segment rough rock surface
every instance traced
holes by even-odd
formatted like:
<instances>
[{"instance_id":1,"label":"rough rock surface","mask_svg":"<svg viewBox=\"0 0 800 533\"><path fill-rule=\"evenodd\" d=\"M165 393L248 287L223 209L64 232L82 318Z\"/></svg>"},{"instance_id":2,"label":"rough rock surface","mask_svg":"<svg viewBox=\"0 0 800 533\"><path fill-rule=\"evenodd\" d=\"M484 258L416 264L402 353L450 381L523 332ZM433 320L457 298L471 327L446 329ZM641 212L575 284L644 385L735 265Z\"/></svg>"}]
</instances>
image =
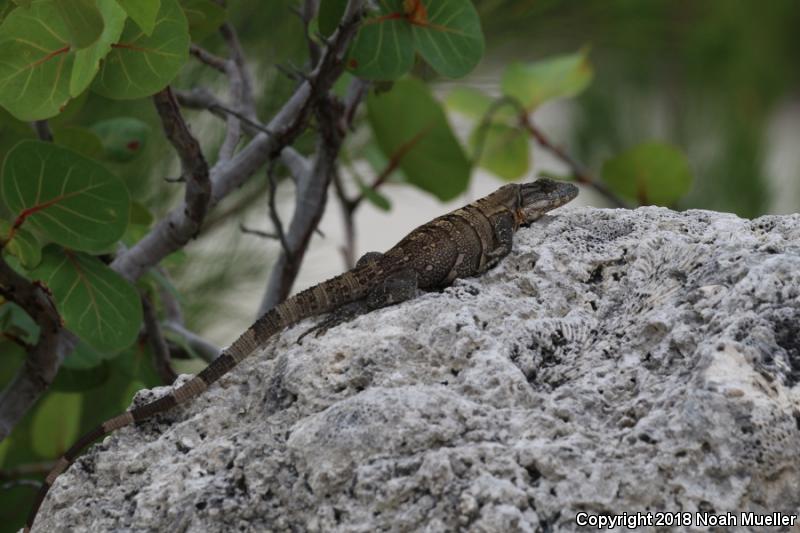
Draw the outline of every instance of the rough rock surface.
<instances>
[{"instance_id":1,"label":"rough rock surface","mask_svg":"<svg viewBox=\"0 0 800 533\"><path fill-rule=\"evenodd\" d=\"M290 329L194 403L137 428L126 428L93 448L57 482L40 513L39 531L207 532L260 531L571 531L578 512L604 514L668 511L796 512L800 507L800 215L744 220L728 214L646 208L635 210L564 209L519 233L514 251L495 271L396 307L378 311L297 345L295 339L311 322ZM139 393L137 403L152 400L164 389Z\"/></svg>"}]
</instances>

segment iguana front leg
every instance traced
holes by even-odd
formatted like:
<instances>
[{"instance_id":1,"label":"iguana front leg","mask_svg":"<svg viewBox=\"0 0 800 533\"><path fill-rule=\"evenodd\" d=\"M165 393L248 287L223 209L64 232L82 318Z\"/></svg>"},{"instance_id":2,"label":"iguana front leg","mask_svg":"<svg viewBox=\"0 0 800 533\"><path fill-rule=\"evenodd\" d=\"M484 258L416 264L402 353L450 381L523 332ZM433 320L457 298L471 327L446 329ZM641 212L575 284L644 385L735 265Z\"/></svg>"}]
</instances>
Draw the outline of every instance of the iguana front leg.
<instances>
[{"instance_id":1,"label":"iguana front leg","mask_svg":"<svg viewBox=\"0 0 800 533\"><path fill-rule=\"evenodd\" d=\"M317 337L321 336L331 328L354 319L373 310L388 306L397 304L415 297L418 288L416 271L408 268L389 275L380 283L373 288L364 299L345 305L330 314L318 323L301 334L297 340L298 344L306 336L312 333ZM384 255L378 252L369 252L361 257L357 263L356 268L366 266L369 262L378 261Z\"/></svg>"},{"instance_id":2,"label":"iguana front leg","mask_svg":"<svg viewBox=\"0 0 800 533\"><path fill-rule=\"evenodd\" d=\"M506 256L511 252L513 245L513 237L515 230L515 223L513 217L510 213L503 213L496 218L493 222L496 242L497 246L492 250L486 253L486 260L484 264L484 268L479 274L494 267Z\"/></svg>"}]
</instances>

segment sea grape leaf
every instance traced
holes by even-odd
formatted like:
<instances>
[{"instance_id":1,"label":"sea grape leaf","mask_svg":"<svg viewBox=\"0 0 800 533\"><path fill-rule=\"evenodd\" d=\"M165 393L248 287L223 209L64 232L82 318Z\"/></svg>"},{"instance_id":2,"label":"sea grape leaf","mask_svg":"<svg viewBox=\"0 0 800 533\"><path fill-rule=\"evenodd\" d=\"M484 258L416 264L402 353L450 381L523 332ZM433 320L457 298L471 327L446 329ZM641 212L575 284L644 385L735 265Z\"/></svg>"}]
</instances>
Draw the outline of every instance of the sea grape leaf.
<instances>
[{"instance_id":1,"label":"sea grape leaf","mask_svg":"<svg viewBox=\"0 0 800 533\"><path fill-rule=\"evenodd\" d=\"M0 305L0 330L7 333L9 332L28 344L35 344L38 340L40 329L39 325L20 307L15 303L6 301ZM4 353L1 349L0 353Z\"/></svg>"},{"instance_id":2,"label":"sea grape leaf","mask_svg":"<svg viewBox=\"0 0 800 533\"><path fill-rule=\"evenodd\" d=\"M402 13L402 0L388 0L378 4L378 9L364 21L350 49L346 65L355 75L366 79L385 80L397 79L411 69L414 61L414 51L413 36L410 25L402 16L394 17L398 13Z\"/></svg>"},{"instance_id":3,"label":"sea grape leaf","mask_svg":"<svg viewBox=\"0 0 800 533\"><path fill-rule=\"evenodd\" d=\"M91 159L96 159L102 157L104 153L104 147L98 135L89 129L75 126L67 126L65 127L53 128L54 142L58 145L62 146Z\"/></svg>"},{"instance_id":4,"label":"sea grape leaf","mask_svg":"<svg viewBox=\"0 0 800 533\"><path fill-rule=\"evenodd\" d=\"M108 157L114 161L127 162L141 154L150 133L150 126L141 120L130 117L119 117L95 123L91 128L93 132L97 134Z\"/></svg>"},{"instance_id":5,"label":"sea grape leaf","mask_svg":"<svg viewBox=\"0 0 800 533\"><path fill-rule=\"evenodd\" d=\"M348 0L321 0L319 8L318 23L320 33L325 36L331 36L336 29L345 11Z\"/></svg>"},{"instance_id":6,"label":"sea grape leaf","mask_svg":"<svg viewBox=\"0 0 800 533\"><path fill-rule=\"evenodd\" d=\"M181 5L188 22L190 35L193 41L200 41L212 34L224 23L227 17L227 12L224 7L210 0L181 0Z\"/></svg>"},{"instance_id":7,"label":"sea grape leaf","mask_svg":"<svg viewBox=\"0 0 800 533\"><path fill-rule=\"evenodd\" d=\"M491 110L492 112L491 122L496 122L509 123L515 119L517 115L513 106L508 104L497 106L493 111L492 108L494 101L491 97L482 91L473 87L465 86L459 86L450 92L445 99L445 103L449 109L453 110L466 116L478 120L483 120Z\"/></svg>"},{"instance_id":8,"label":"sea grape leaf","mask_svg":"<svg viewBox=\"0 0 800 533\"><path fill-rule=\"evenodd\" d=\"M372 92L367 100L368 118L378 144L390 162L394 161L407 177L409 182L433 194L443 201L451 199L465 190L470 176L471 166L461 146L451 130L442 106L434 98L428 86L417 79L404 79L396 82L391 91L378 95Z\"/></svg>"},{"instance_id":9,"label":"sea grape leaf","mask_svg":"<svg viewBox=\"0 0 800 533\"><path fill-rule=\"evenodd\" d=\"M588 59L588 49L584 49L575 53L553 57L540 61L525 64L516 62L508 66L501 80L501 88L504 94L513 98L520 102L528 111L532 111L548 100L571 97L581 93L589 84L593 76L593 71Z\"/></svg>"},{"instance_id":10,"label":"sea grape leaf","mask_svg":"<svg viewBox=\"0 0 800 533\"><path fill-rule=\"evenodd\" d=\"M95 0L56 0L55 4L67 29L73 49L80 49L88 47L99 38L104 26L103 18L96 5Z\"/></svg>"},{"instance_id":11,"label":"sea grape leaf","mask_svg":"<svg viewBox=\"0 0 800 533\"><path fill-rule=\"evenodd\" d=\"M670 206L684 196L690 189L693 177L686 156L676 147L664 143L648 142L639 145L605 162L602 169L602 178L616 193L638 202L642 205L650 204Z\"/></svg>"},{"instance_id":12,"label":"sea grape leaf","mask_svg":"<svg viewBox=\"0 0 800 533\"><path fill-rule=\"evenodd\" d=\"M113 45L113 49L105 58L92 86L95 91L109 98L116 99L133 99L149 96L161 90L171 82L187 59L190 41L187 20L177 0L161 0L161 5L153 32L148 36L132 20L128 20L119 41Z\"/></svg>"},{"instance_id":13,"label":"sea grape leaf","mask_svg":"<svg viewBox=\"0 0 800 533\"><path fill-rule=\"evenodd\" d=\"M66 250L54 245L49 245L43 250L41 264L31 273L34 278L42 281L52 293L58 310L66 326L96 351L110 353L117 352L131 345L136 338L142 321L142 312L139 296L132 285L97 258L83 253Z\"/></svg>"},{"instance_id":14,"label":"sea grape leaf","mask_svg":"<svg viewBox=\"0 0 800 533\"><path fill-rule=\"evenodd\" d=\"M12 230L12 223L5 220L0 219L0 238L4 243L3 254L8 253L14 256L19 260L21 265L29 269L35 267L39 262L41 258L41 245L33 234L24 228L17 228Z\"/></svg>"},{"instance_id":15,"label":"sea grape leaf","mask_svg":"<svg viewBox=\"0 0 800 533\"><path fill-rule=\"evenodd\" d=\"M0 26L0 104L19 120L30 121L48 118L57 115L70 98L69 87L71 71L74 59L69 32L54 2L35 2L28 8L17 7L9 14Z\"/></svg>"},{"instance_id":16,"label":"sea grape leaf","mask_svg":"<svg viewBox=\"0 0 800 533\"><path fill-rule=\"evenodd\" d=\"M155 27L157 15L159 11L161 0L117 0L118 4L124 9L127 14L139 27L144 34L148 36L151 35Z\"/></svg>"},{"instance_id":17,"label":"sea grape leaf","mask_svg":"<svg viewBox=\"0 0 800 533\"><path fill-rule=\"evenodd\" d=\"M480 150L480 157L478 165L506 180L514 180L519 178L527 172L530 166L530 145L526 134L518 128L502 124L490 124L477 127L470 136L470 144L473 151Z\"/></svg>"},{"instance_id":18,"label":"sea grape leaf","mask_svg":"<svg viewBox=\"0 0 800 533\"><path fill-rule=\"evenodd\" d=\"M433 69L444 76L459 77L466 75L476 66L483 54L485 45L478 15L470 0L384 0L376 4L374 11L366 18L351 48L347 64L354 74L364 78L389 80L396 79L408 72L413 64L415 51L419 53ZM328 6L332 14L326 14L325 25L329 26L334 13L339 11L340 6Z\"/></svg>"},{"instance_id":19,"label":"sea grape leaf","mask_svg":"<svg viewBox=\"0 0 800 533\"><path fill-rule=\"evenodd\" d=\"M81 395L76 393L49 392L38 406L33 416L32 429L32 448L43 457L50 458L55 458L64 453L78 436L82 403Z\"/></svg>"},{"instance_id":20,"label":"sea grape leaf","mask_svg":"<svg viewBox=\"0 0 800 533\"><path fill-rule=\"evenodd\" d=\"M115 1L103 0L97 4L105 25L99 37L93 44L87 48L77 51L70 79L69 92L72 97L76 97L84 92L91 84L100 69L100 61L112 50L112 45L118 41L125 25L126 13Z\"/></svg>"},{"instance_id":21,"label":"sea grape leaf","mask_svg":"<svg viewBox=\"0 0 800 533\"><path fill-rule=\"evenodd\" d=\"M483 55L485 44L478 14L470 0L404 0L406 13L413 32L416 49L429 65L439 73L447 77L456 78L464 76L473 70Z\"/></svg>"},{"instance_id":22,"label":"sea grape leaf","mask_svg":"<svg viewBox=\"0 0 800 533\"><path fill-rule=\"evenodd\" d=\"M129 217L129 194L123 182L100 164L67 149L50 143L26 140L21 142L8 153L3 166L0 186L4 202L20 223L39 231L47 239L73 249L88 251L102 251L121 237L125 230Z\"/></svg>"}]
</instances>

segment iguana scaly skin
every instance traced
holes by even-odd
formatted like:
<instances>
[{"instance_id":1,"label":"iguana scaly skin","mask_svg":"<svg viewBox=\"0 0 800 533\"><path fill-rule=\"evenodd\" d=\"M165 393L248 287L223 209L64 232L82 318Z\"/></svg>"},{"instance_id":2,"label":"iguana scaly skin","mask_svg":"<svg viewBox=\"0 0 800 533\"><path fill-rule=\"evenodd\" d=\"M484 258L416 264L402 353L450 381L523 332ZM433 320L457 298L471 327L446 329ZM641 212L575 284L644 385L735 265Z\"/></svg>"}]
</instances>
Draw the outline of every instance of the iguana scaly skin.
<instances>
[{"instance_id":1,"label":"iguana scaly skin","mask_svg":"<svg viewBox=\"0 0 800 533\"><path fill-rule=\"evenodd\" d=\"M148 404L136 407L101 424L78 440L57 462L45 480L28 518L25 531L30 531L39 507L58 476L66 470L84 448L97 439L123 427L149 419L197 396L270 339L276 333L307 318L333 312L332 317L315 328L324 330L337 323L363 312L402 302L415 296L417 290L436 290L450 285L454 279L479 275L494 266L511 251L513 235L518 228L532 223L545 213L572 200L579 192L574 185L542 179L530 183L505 185L493 193L470 204L420 226L385 253L370 253L361 258L355 268L291 297L263 315L216 359L197 375L168 394Z\"/></svg>"}]
</instances>

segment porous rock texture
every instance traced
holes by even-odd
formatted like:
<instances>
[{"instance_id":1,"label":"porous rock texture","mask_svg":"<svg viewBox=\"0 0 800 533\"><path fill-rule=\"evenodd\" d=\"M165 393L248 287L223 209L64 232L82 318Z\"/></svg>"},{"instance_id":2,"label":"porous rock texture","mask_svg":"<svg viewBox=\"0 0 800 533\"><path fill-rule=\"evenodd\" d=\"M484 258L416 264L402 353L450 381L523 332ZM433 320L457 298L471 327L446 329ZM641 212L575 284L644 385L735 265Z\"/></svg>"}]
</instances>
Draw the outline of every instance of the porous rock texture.
<instances>
[{"instance_id":1,"label":"porous rock texture","mask_svg":"<svg viewBox=\"0 0 800 533\"><path fill-rule=\"evenodd\" d=\"M576 526L577 512L605 514L665 511L797 512L800 506L800 216L770 216L751 221L708 211L675 212L660 208L629 210L563 208L518 234L513 253L492 271L479 278L458 281L454 287L366 315L298 345L295 341L311 320L289 330L191 404L138 427L124 429L93 448L56 483L40 513L39 531L209 532L262 531L362 532L381 531L587 531ZM140 392L136 403L153 400L167 389Z\"/></svg>"}]
</instances>

